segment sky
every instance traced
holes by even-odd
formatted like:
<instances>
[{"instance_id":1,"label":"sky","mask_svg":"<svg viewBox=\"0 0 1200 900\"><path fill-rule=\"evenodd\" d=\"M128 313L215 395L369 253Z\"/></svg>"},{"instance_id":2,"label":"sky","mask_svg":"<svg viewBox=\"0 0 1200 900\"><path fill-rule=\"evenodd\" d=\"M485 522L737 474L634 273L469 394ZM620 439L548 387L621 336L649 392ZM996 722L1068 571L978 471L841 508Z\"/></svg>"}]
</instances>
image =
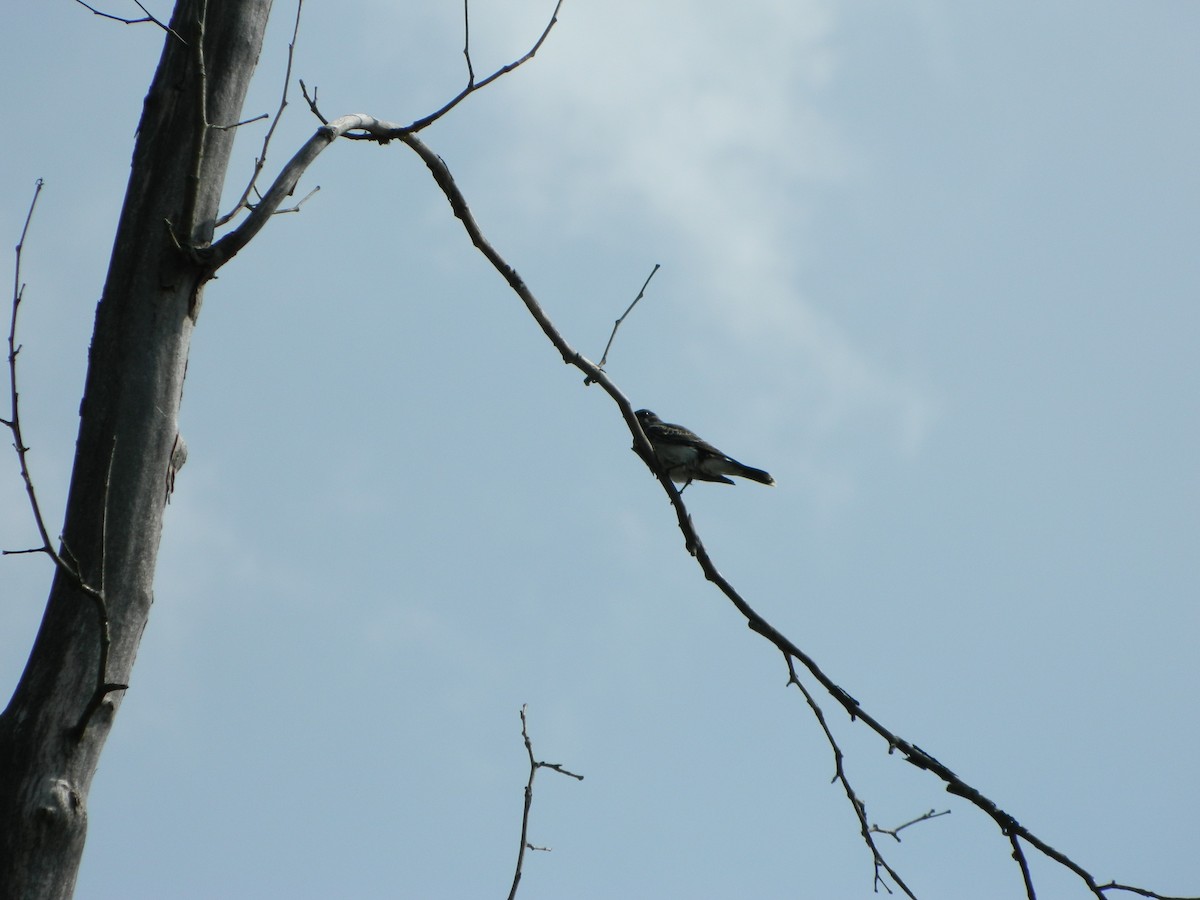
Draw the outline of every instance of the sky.
<instances>
[{"instance_id":1,"label":"sky","mask_svg":"<svg viewBox=\"0 0 1200 900\"><path fill-rule=\"evenodd\" d=\"M889 728L928 751L1092 874L1168 894L1200 895L1195 868L1200 597L1200 310L1200 118L1194 115L1200 6L1188 0L1035 2L569 0L536 59L466 102L423 136L450 166L482 227L572 344L593 360L655 264L662 265L610 351L607 372L631 399L775 476L778 487L695 485L684 498L715 563L754 606ZM535 755L586 776L537 775L530 837L519 897L870 898L873 870L823 737L775 650L753 634L687 555L666 497L635 455L616 406L562 361L465 234L418 158L403 146L342 142L325 151L301 184L321 188L296 215L280 216L209 285L194 336L180 425L191 451L165 522L152 616L90 796L78 898L444 898L505 896L513 875L527 767L518 711L526 703ZM21 395L30 462L54 532L65 501L89 340L142 102L164 40L155 27L115 25L62 0L22 7L0 34L0 99L15 127L0 166L0 232L15 246L36 178L46 179L23 262ZM293 75L318 88L322 110L408 122L438 107L465 82L461 4L372 2L305 7ZM995 826L824 701L869 821L890 828L931 809L952 811L880 844L919 898L1020 898L1023 883ZM0 559L0 687L8 697L28 656L51 576L44 558ZM521 56L546 24L551 2L473 2L471 58L481 74ZM278 1L246 115L275 110L295 7ZM0 547L37 543L14 458L0 458ZM266 164L274 172L316 128L295 86ZM1088 897L1081 883L1030 851L1039 897ZM226 194L237 197L262 143L262 124L240 134Z\"/></svg>"}]
</instances>

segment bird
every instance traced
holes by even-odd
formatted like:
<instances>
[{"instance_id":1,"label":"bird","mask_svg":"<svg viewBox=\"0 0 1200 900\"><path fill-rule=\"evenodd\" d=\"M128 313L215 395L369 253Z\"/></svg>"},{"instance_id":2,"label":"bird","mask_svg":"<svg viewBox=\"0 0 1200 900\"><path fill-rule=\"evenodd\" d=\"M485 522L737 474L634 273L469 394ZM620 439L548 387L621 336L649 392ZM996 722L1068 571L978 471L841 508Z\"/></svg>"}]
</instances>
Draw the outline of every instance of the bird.
<instances>
[{"instance_id":1,"label":"bird","mask_svg":"<svg viewBox=\"0 0 1200 900\"><path fill-rule=\"evenodd\" d=\"M742 464L702 439L692 431L680 425L663 422L656 414L647 409L639 409L635 414L654 451L659 463L673 481L686 487L693 481L735 484L727 475L742 477L770 486L776 485L774 479L766 471Z\"/></svg>"}]
</instances>

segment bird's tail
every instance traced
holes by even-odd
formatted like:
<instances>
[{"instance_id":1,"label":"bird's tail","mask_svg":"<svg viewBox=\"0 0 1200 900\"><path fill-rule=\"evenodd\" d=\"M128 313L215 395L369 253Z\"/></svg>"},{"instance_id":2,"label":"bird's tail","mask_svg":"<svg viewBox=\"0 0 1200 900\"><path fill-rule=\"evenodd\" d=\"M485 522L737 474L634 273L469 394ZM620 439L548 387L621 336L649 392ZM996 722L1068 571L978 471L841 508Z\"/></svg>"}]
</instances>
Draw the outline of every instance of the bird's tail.
<instances>
[{"instance_id":1,"label":"bird's tail","mask_svg":"<svg viewBox=\"0 0 1200 900\"><path fill-rule=\"evenodd\" d=\"M729 473L755 481L768 486L775 486L775 481L771 475L766 471L745 465L737 462L737 470Z\"/></svg>"}]
</instances>

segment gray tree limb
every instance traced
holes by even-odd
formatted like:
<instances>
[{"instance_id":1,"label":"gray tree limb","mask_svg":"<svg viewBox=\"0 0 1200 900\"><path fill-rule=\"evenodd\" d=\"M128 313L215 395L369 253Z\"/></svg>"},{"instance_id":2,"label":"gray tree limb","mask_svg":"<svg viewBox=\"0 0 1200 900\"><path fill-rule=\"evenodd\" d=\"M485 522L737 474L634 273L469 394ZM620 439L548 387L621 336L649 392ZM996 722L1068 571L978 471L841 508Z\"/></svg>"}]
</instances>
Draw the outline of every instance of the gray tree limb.
<instances>
[{"instance_id":1,"label":"gray tree limb","mask_svg":"<svg viewBox=\"0 0 1200 900\"><path fill-rule=\"evenodd\" d=\"M205 246L210 240L236 130L216 127L237 121L259 54L272 0L223 0L206 10L207 0L178 0L139 126L129 181L104 289L97 309L75 459L64 522L61 555L71 561L78 578L57 567L43 620L29 659L9 705L0 716L0 898L7 900L64 900L72 895L86 833L88 791L117 706L128 678L153 599L152 586L166 500L163 487L177 433L176 423L193 326L207 269L179 246ZM103 626L111 637L106 669L99 680L111 688L96 691ZM90 588L102 591L107 622L87 592Z\"/></svg>"}]
</instances>

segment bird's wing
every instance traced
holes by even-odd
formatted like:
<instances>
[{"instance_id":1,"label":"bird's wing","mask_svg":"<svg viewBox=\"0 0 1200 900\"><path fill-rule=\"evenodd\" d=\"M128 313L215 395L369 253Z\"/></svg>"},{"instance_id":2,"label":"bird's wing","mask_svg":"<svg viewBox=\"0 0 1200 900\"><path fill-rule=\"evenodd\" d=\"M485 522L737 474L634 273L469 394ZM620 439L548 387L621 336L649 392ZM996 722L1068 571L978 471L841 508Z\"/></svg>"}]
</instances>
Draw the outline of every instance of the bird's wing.
<instances>
[{"instance_id":1,"label":"bird's wing","mask_svg":"<svg viewBox=\"0 0 1200 900\"><path fill-rule=\"evenodd\" d=\"M727 459L731 459L727 455L701 438L689 429L682 426L670 423L662 423L656 434L657 438L669 443L685 445L694 448L702 453L715 455Z\"/></svg>"}]
</instances>

